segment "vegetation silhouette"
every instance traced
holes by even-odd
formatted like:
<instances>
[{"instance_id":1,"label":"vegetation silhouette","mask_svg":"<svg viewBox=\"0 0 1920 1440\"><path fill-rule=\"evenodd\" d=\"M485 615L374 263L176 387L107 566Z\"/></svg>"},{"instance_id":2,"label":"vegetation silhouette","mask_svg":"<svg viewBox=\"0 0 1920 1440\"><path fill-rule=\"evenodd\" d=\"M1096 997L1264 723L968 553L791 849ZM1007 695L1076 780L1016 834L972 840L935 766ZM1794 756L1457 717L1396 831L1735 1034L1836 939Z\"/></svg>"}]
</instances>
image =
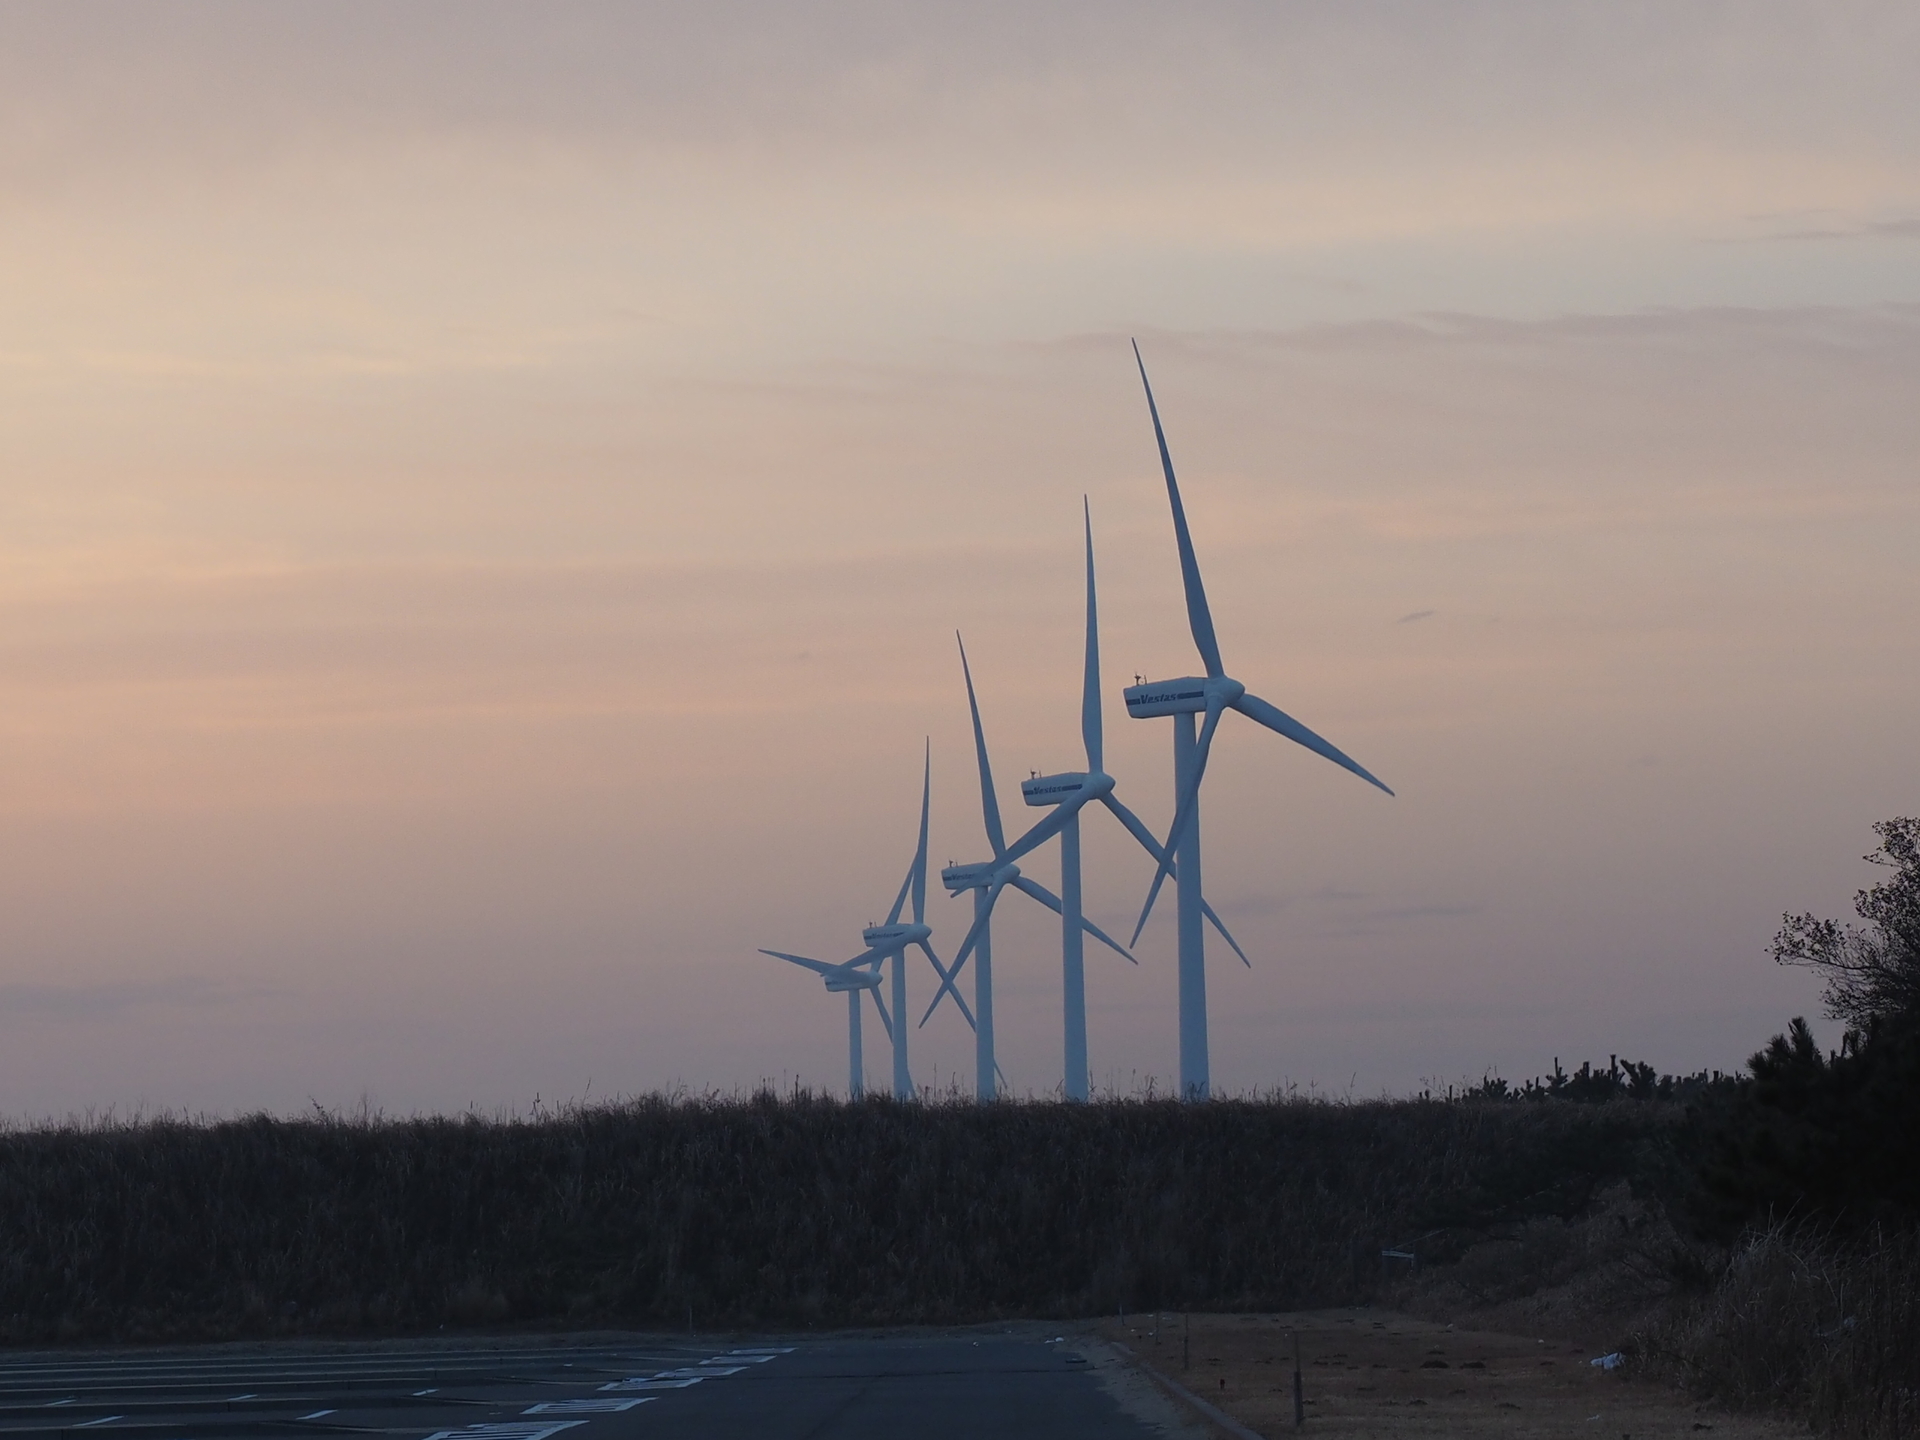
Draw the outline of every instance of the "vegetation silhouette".
<instances>
[{"instance_id":1,"label":"vegetation silhouette","mask_svg":"<svg viewBox=\"0 0 1920 1440\"><path fill-rule=\"evenodd\" d=\"M1870 1437L1912 1435L1920 1424L1920 820L1900 816L1874 825L1882 844L1865 859L1892 872L1855 896L1859 927L1808 914L1786 915L1772 948L1775 960L1822 974L1828 1014L1846 1026L1839 1047L1824 1052L1801 1017L1749 1059L1747 1082L1713 1096L1697 1117L1703 1157L1691 1207L1699 1236L1725 1244L1712 1285L1679 1300L1646 1338L1645 1351L1703 1391L1733 1403L1793 1410L1826 1435Z\"/></svg>"},{"instance_id":2,"label":"vegetation silhouette","mask_svg":"<svg viewBox=\"0 0 1920 1440\"><path fill-rule=\"evenodd\" d=\"M1920 1014L1920 818L1897 817L1874 824L1881 846L1864 857L1867 862L1890 869L1893 874L1856 894L1855 911L1866 924L1857 926L1808 914L1785 915L1772 949L1778 963L1813 969L1825 979L1827 1012L1861 1036L1888 1022L1910 1021Z\"/></svg>"},{"instance_id":3,"label":"vegetation silhouette","mask_svg":"<svg viewBox=\"0 0 1920 1440\"><path fill-rule=\"evenodd\" d=\"M792 1326L974 1321L1017 1315L1070 1316L1164 1306L1257 1309L1355 1301L1373 1290L1379 1249L1421 1235L1425 1254L1440 1260L1479 1231L1536 1214L1578 1215L1606 1185L1678 1173L1685 1108L1671 1103L1526 1104L1494 1101L1108 1100L1090 1104L844 1102L798 1091L787 1096L647 1098L520 1119L259 1116L204 1124L172 1119L0 1134L0 1339L204 1337L428 1329L445 1324L663 1324Z\"/></svg>"},{"instance_id":4,"label":"vegetation silhouette","mask_svg":"<svg viewBox=\"0 0 1920 1440\"><path fill-rule=\"evenodd\" d=\"M1713 1118L1701 1191L1704 1222L1721 1231L1793 1218L1811 1220L1840 1233L1920 1224L1920 819L1897 817L1874 825L1882 845L1865 859L1893 873L1856 895L1855 909L1864 927L1808 915L1785 915L1772 952L1779 963L1809 967L1825 978L1828 1013L1846 1026L1839 1048L1823 1053L1804 1018L1797 1018L1750 1059L1751 1082L1737 1088Z\"/></svg>"}]
</instances>

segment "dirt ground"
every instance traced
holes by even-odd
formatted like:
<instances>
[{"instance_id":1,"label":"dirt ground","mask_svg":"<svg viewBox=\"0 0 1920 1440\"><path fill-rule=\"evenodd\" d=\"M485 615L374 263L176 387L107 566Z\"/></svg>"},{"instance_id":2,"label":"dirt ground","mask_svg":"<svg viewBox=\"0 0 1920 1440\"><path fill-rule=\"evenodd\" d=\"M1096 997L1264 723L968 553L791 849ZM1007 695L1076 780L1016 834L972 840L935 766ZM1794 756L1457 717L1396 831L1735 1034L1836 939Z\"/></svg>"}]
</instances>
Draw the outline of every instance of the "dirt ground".
<instances>
[{"instance_id":1,"label":"dirt ground","mask_svg":"<svg viewBox=\"0 0 1920 1440\"><path fill-rule=\"evenodd\" d=\"M1805 1431L1786 1422L1714 1411L1665 1384L1592 1366L1597 1347L1447 1326L1386 1311L1358 1309L1258 1316L1150 1314L1106 1321L1097 1332L1263 1436L1277 1437L1294 1432L1292 1381L1295 1336L1300 1350L1307 1432L1356 1440L1424 1440L1428 1437L1483 1435L1529 1440L1786 1440Z\"/></svg>"}]
</instances>

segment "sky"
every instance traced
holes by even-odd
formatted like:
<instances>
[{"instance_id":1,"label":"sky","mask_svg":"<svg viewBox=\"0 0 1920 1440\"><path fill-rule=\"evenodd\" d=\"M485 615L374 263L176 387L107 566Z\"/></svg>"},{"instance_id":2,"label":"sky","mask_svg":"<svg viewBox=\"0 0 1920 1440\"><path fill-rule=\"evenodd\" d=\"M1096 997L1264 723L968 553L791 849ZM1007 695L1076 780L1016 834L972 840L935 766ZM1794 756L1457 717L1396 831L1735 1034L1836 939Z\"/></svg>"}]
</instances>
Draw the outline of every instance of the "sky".
<instances>
[{"instance_id":1,"label":"sky","mask_svg":"<svg viewBox=\"0 0 1920 1440\"><path fill-rule=\"evenodd\" d=\"M1920 88L1920 10L1890 3L816 4L58 3L0 5L0 1116L531 1108L649 1092L845 1086L845 1007L762 945L843 960L890 904L913 852L923 743L931 743L933 863L986 858L954 632L965 634L1010 826L1024 775L1079 767L1082 496L1099 549L1108 769L1149 824L1171 820L1170 725L1126 718L1120 687L1197 669L1132 337L1150 365L1229 671L1378 773L1395 797L1230 716L1206 780L1206 889L1253 962L1209 952L1214 1088L1372 1097L1625 1056L1671 1071L1735 1067L1793 1014L1819 1015L1818 982L1768 958L1782 911L1847 914L1877 819L1920 811ZM1127 963L1088 953L1094 1086L1129 1095L1176 1075L1172 915L1159 913ZM1017 1094L1053 1092L1062 1064L1058 924L1009 902L995 931L1001 1064ZM1152 866L1112 824L1087 822L1089 914L1128 932ZM971 1089L972 1036L947 1007L911 1040L918 1083ZM950 957L971 907L934 889L928 919Z\"/></svg>"}]
</instances>

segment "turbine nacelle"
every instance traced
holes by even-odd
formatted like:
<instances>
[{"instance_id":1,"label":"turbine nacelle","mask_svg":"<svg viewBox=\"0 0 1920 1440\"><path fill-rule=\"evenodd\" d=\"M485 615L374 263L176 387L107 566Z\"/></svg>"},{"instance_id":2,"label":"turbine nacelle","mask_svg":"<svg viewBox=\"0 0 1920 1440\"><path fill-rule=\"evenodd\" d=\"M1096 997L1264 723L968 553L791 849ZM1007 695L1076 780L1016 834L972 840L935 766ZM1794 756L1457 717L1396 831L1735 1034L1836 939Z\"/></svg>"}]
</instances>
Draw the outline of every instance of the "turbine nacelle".
<instances>
[{"instance_id":1,"label":"turbine nacelle","mask_svg":"<svg viewBox=\"0 0 1920 1440\"><path fill-rule=\"evenodd\" d=\"M862 931L863 942L873 951L888 953L927 941L932 933L931 928L923 924L891 923L867 928Z\"/></svg>"},{"instance_id":2,"label":"turbine nacelle","mask_svg":"<svg viewBox=\"0 0 1920 1440\"><path fill-rule=\"evenodd\" d=\"M947 866L941 873L942 884L954 896L969 890L990 888L997 880L1012 880L1021 874L1018 865L1004 865L997 861L985 861L979 863Z\"/></svg>"},{"instance_id":3,"label":"turbine nacelle","mask_svg":"<svg viewBox=\"0 0 1920 1440\"><path fill-rule=\"evenodd\" d=\"M1245 693L1245 686L1227 677L1185 677L1170 680L1146 682L1125 688L1124 699L1130 718L1145 719L1231 707Z\"/></svg>"},{"instance_id":4,"label":"turbine nacelle","mask_svg":"<svg viewBox=\"0 0 1920 1440\"><path fill-rule=\"evenodd\" d=\"M863 968L837 967L824 977L825 988L831 993L842 993L859 990L877 990L884 980L883 972L877 968Z\"/></svg>"},{"instance_id":5,"label":"turbine nacelle","mask_svg":"<svg viewBox=\"0 0 1920 1440\"><path fill-rule=\"evenodd\" d=\"M1083 805L1111 793L1115 786L1114 778L1103 773L1083 772L1064 772L1058 774L1034 777L1021 782L1022 797L1029 807L1043 807L1067 804Z\"/></svg>"}]
</instances>

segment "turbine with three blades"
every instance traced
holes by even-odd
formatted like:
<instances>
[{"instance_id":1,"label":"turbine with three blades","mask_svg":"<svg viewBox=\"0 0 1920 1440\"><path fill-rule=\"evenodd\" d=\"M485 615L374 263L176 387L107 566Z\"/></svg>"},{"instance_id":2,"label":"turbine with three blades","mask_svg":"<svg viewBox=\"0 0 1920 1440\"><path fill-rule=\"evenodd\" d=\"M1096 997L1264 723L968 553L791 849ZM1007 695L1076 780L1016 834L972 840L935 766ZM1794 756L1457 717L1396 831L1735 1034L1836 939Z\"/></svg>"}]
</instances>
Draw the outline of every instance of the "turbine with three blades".
<instances>
[{"instance_id":1,"label":"turbine with three blades","mask_svg":"<svg viewBox=\"0 0 1920 1440\"><path fill-rule=\"evenodd\" d=\"M1205 1098L1210 1085L1200 891L1199 793L1214 735L1224 711L1231 709L1348 770L1391 796L1393 792L1345 753L1225 673L1166 440L1137 344L1134 351L1146 394L1172 512L1190 630L1206 672L1205 676L1137 684L1124 690L1128 713L1134 718L1175 717L1175 811L1163 855L1132 938L1137 942L1164 880L1174 877L1177 889L1179 973L1180 1080L1183 1098ZM1196 738L1194 716L1204 715Z\"/></svg>"}]
</instances>

